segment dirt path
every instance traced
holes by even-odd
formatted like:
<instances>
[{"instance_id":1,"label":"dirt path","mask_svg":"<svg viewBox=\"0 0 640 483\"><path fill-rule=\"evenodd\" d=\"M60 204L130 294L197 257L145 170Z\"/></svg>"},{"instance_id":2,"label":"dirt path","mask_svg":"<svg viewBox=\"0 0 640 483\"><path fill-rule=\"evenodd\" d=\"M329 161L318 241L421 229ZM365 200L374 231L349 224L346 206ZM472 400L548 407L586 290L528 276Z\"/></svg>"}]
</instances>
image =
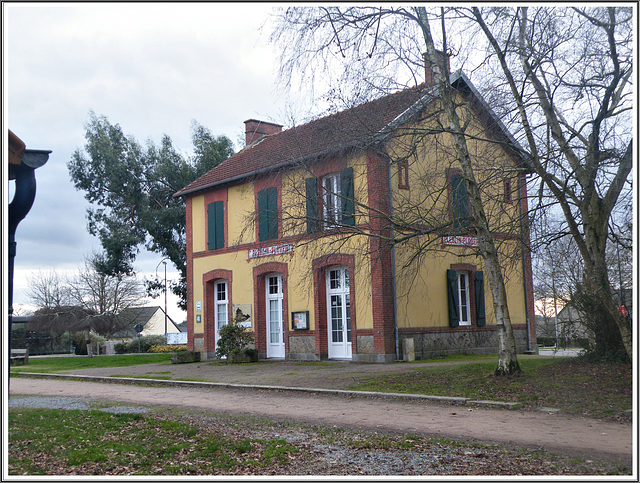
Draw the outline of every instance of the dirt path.
<instances>
[{"instance_id":1,"label":"dirt path","mask_svg":"<svg viewBox=\"0 0 640 483\"><path fill-rule=\"evenodd\" d=\"M118 402L198 409L238 415L257 416L280 420L385 432L402 433L488 443L496 443L525 448L537 448L579 455L585 457L613 459L632 466L632 425L556 414L515 410L475 408L433 402L311 394L283 391L217 388L152 387L137 385L34 378L12 377L10 385L10 394L18 394L85 397Z\"/></svg>"}]
</instances>

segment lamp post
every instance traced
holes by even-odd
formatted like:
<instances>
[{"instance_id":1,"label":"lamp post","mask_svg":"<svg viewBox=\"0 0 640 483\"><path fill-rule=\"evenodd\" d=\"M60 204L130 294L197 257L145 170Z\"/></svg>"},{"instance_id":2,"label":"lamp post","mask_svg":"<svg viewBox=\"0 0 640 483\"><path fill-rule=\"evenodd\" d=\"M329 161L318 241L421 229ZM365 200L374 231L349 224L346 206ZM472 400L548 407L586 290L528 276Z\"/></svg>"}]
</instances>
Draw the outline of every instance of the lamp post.
<instances>
[{"instance_id":1,"label":"lamp post","mask_svg":"<svg viewBox=\"0 0 640 483\"><path fill-rule=\"evenodd\" d=\"M157 270L160 264L164 264L164 318L165 320L164 329L165 339L167 336L168 325L167 306L167 268L167 264L166 260L170 257L166 257L159 262L156 268L156 277L157 275Z\"/></svg>"},{"instance_id":2,"label":"lamp post","mask_svg":"<svg viewBox=\"0 0 640 483\"><path fill-rule=\"evenodd\" d=\"M9 364L11 356L11 341L13 310L13 291L14 261L17 249L15 235L18 224L22 221L29 212L34 202L36 191L36 185L35 170L46 163L51 152L50 150L37 150L27 149L23 141L9 129L9 180L15 180L15 192L13 198L8 207L8 246L9 261L8 270L8 296L9 308L8 312L9 354Z\"/></svg>"}]
</instances>

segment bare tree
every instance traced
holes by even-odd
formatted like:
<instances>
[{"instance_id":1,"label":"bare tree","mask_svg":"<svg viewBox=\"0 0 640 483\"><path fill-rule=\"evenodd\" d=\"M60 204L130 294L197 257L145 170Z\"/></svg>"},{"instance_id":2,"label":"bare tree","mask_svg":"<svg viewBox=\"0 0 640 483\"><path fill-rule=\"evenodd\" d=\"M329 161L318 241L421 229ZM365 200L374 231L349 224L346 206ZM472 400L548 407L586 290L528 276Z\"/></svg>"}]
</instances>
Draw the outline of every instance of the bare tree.
<instances>
[{"instance_id":1,"label":"bare tree","mask_svg":"<svg viewBox=\"0 0 640 483\"><path fill-rule=\"evenodd\" d=\"M129 321L122 319L119 315L123 309L144 304L145 293L143 285L132 275L106 275L98 270L102 255L94 254L86 259L84 266L75 277L69 280L62 279L56 272L40 273L30 279L29 294L31 298L39 307L32 316L28 326L34 330L60 334L67 332L83 332L87 343L99 338L89 334L97 334L107 337L127 326ZM87 354L93 355L90 349Z\"/></svg>"},{"instance_id":2,"label":"bare tree","mask_svg":"<svg viewBox=\"0 0 640 483\"><path fill-rule=\"evenodd\" d=\"M26 293L30 300L36 305L41 308L48 308L69 305L70 301L70 294L68 285L61 275L54 270L47 272L40 271L36 274L27 277L28 288Z\"/></svg>"},{"instance_id":3,"label":"bare tree","mask_svg":"<svg viewBox=\"0 0 640 483\"><path fill-rule=\"evenodd\" d=\"M84 329L108 336L121 329L125 323L119 317L120 312L127 308L144 305L145 292L142 283L133 275L108 275L98 270L101 259L99 254L94 254L86 259L84 266L69 284L70 293L74 304L92 315L84 320Z\"/></svg>"},{"instance_id":4,"label":"bare tree","mask_svg":"<svg viewBox=\"0 0 640 483\"><path fill-rule=\"evenodd\" d=\"M347 233L370 236L377 240L370 247L383 253L392 246L415 250L407 259L410 266L428 251L437 234L457 229L462 231L471 229L479 239L477 254L484 260L492 295L500 342L497 374L504 375L520 372L507 303L504 277L498 249L493 236L496 220L505 220L503 216L488 216L487 202L496 215L498 209L487 200L495 199L495 173L504 174L488 160L481 176L477 174L480 146L491 151L491 141L486 137L479 139L472 132L468 106L459 103L458 94L450 83L447 63L439 59L431 31L429 16L425 8L354 8L322 7L317 9L303 8L289 8L283 13L273 38L283 46L282 77L288 79L295 77L299 70L321 65L328 69L340 57L346 59L341 79L348 93L355 93L351 102L359 102L372 93L383 92L396 85L390 78L374 74L365 67L368 60L374 57L394 63L397 72L403 70L416 75L416 51L422 67L422 52L426 51L437 88L437 98L431 115L436 125L429 129L411 127L393 140L396 144L402 144L402 149L390 150L387 143L380 154L389 164L414 158L425 137L432 137L443 150L440 159L444 159L462 171L462 181L469 196L471 207L463 226L456 226L442 210L435 209L446 195L446 181L427 182L428 176L437 177L434 173L422 173L424 190L422 198L401 200L402 205L392 213L379 206L360 204L359 209L368 215L372 223L357 228L341 226ZM443 51L447 51L445 15L443 11L430 18L440 20L442 27ZM482 196L482 182L489 186L493 183L493 196ZM511 234L515 223L521 233L520 218L509 217ZM295 207L288 212L287 218L302 222L301 213L296 219ZM414 48L407 51L413 55L405 55L403 44L413 42ZM333 239L337 245L347 243L345 236ZM407 31L407 27L419 35L419 44ZM477 149L470 155L469 142ZM495 159L495 154L487 154L486 160ZM454 142L437 141L438 136Z\"/></svg>"},{"instance_id":5,"label":"bare tree","mask_svg":"<svg viewBox=\"0 0 640 483\"><path fill-rule=\"evenodd\" d=\"M631 359L632 355L631 329L628 321L617 311L608 274L606 256L613 213L628 184L632 165L632 106L633 10L629 7L557 8L547 7L525 8L472 9L472 16L486 36L502 77L505 114L518 129L526 143L528 164L544 183L544 190L558 205L564 216L563 231L571 235L580 253L584 269L583 287L592 308L587 311L596 329L596 351L603 355L622 346Z\"/></svg>"}]
</instances>

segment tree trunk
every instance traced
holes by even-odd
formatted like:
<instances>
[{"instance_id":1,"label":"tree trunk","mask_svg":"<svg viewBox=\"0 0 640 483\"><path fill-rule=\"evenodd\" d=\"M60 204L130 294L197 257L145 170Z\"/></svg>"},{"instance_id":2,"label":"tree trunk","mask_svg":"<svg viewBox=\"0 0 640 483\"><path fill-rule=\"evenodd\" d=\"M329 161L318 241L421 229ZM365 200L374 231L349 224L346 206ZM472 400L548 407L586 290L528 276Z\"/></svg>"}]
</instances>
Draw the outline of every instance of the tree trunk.
<instances>
[{"instance_id":1,"label":"tree trunk","mask_svg":"<svg viewBox=\"0 0 640 483\"><path fill-rule=\"evenodd\" d=\"M480 254L484 260L492 296L494 311L499 330L499 359L495 374L503 376L515 374L521 371L516 354L516 347L507 304L507 297L498 254L488 223L480 195L480 191L475 177L472 162L461 121L456 109L452 89L448 77L448 72L443 73L438 61L425 8L420 6L417 10L425 40L426 48L438 87L440 100L446 114L458 157L463 173L464 181L467 185L474 228L478 237L478 242ZM443 37L446 38L443 25Z\"/></svg>"},{"instance_id":2,"label":"tree trunk","mask_svg":"<svg viewBox=\"0 0 640 483\"><path fill-rule=\"evenodd\" d=\"M621 315L613 299L608 273L605 255L606 243L602 243L601 239L606 241L607 233L606 228L598 232L592 228L595 224L589 224L585 232L585 242L591 258L585 268L584 285L584 295L581 309L589 327L594 331L596 344L595 353L599 356L613 356L623 350L632 361L633 345L631 329L626 318Z\"/></svg>"}]
</instances>

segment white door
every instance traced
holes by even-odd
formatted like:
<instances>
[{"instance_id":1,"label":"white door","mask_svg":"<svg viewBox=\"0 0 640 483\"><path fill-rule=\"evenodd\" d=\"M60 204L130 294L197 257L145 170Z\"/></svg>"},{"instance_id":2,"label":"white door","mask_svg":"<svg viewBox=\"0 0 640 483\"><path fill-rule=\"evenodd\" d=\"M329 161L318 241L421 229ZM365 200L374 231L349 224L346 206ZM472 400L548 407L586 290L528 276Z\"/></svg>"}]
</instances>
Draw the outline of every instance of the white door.
<instances>
[{"instance_id":1,"label":"white door","mask_svg":"<svg viewBox=\"0 0 640 483\"><path fill-rule=\"evenodd\" d=\"M284 332L283 295L282 280L282 276L277 274L266 275L265 281L266 291L266 308L267 358L285 358Z\"/></svg>"},{"instance_id":2,"label":"white door","mask_svg":"<svg viewBox=\"0 0 640 483\"><path fill-rule=\"evenodd\" d=\"M348 268L343 267L327 270L327 290L328 346L329 358L334 359L352 359L350 299L349 280L349 273Z\"/></svg>"},{"instance_id":3,"label":"white door","mask_svg":"<svg viewBox=\"0 0 640 483\"><path fill-rule=\"evenodd\" d=\"M228 286L226 281L219 281L214 284L214 296L215 304L214 302L215 326L215 347L218 348L219 332L221 328L228 324L228 310L229 306L228 293Z\"/></svg>"}]
</instances>

